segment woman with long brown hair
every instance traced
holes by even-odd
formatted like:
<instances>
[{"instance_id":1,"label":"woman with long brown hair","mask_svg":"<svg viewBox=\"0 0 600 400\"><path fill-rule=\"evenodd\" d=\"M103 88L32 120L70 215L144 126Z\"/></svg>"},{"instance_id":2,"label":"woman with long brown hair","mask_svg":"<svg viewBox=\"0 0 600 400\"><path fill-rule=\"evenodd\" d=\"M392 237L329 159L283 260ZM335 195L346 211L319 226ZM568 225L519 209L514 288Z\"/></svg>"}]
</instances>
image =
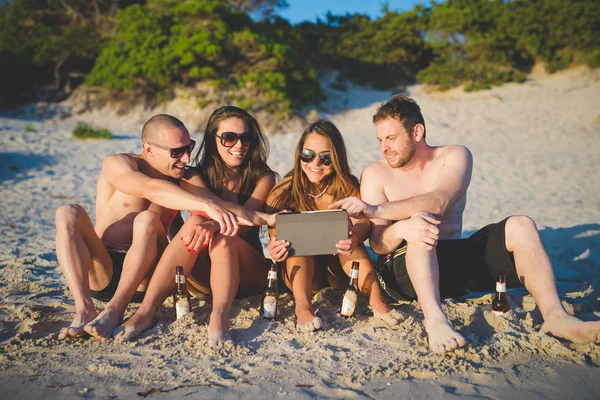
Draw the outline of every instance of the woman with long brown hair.
<instances>
[{"instance_id":1,"label":"woman with long brown hair","mask_svg":"<svg viewBox=\"0 0 600 400\"><path fill-rule=\"evenodd\" d=\"M352 261L360 262L359 279L358 277L359 290L368 296L374 315L391 325L395 325L399 322L391 312L391 308L383 299L383 293L377 281L373 266L363 242L368 236L370 228L369 220L365 218L351 218L349 222L350 238L337 243L338 254L334 256L329 255L317 256L290 257L287 250L289 243L276 239L276 228L268 228L271 238L268 247L271 258L283 265L282 277L284 282L294 295L298 329L305 331L319 330L323 323L312 311L311 300L314 289L319 289L323 286L322 271L327 270L327 279L332 286L340 287L350 272ZM306 127L300 138L295 151L293 168L273 189L267 199L267 212L327 210L329 205L348 196L359 196L359 182L350 172L345 144L339 130L330 121L320 120Z\"/></svg>"},{"instance_id":2,"label":"woman with long brown hair","mask_svg":"<svg viewBox=\"0 0 600 400\"><path fill-rule=\"evenodd\" d=\"M270 266L264 256L259 237L259 225L274 223L274 216L262 212L268 194L275 184L276 174L267 166L268 144L259 122L244 110L233 106L223 106L214 111L209 119L199 151L193 161L194 165L179 184L187 190L212 200L248 221L250 226L240 226L234 235L221 234L217 223L201 212L191 211L189 218L171 241L160 260L149 285L144 301L134 316L122 325L122 333L118 333L116 338L126 340L136 336L151 325L153 316L174 287L175 265L183 266L189 290L212 295L212 309L208 329L209 346L216 346L229 339L229 311L235 296L242 297L262 292L266 285L266 276Z\"/></svg>"}]
</instances>

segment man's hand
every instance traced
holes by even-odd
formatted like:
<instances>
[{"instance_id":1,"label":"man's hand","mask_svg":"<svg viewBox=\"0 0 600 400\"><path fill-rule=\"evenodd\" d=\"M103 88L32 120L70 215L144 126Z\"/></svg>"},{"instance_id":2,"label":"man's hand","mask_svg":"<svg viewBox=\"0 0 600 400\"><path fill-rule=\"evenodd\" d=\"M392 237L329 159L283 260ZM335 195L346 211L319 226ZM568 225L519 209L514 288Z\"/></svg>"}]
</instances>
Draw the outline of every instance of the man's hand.
<instances>
[{"instance_id":1,"label":"man's hand","mask_svg":"<svg viewBox=\"0 0 600 400\"><path fill-rule=\"evenodd\" d=\"M286 260L288 256L288 250L289 242L282 240L277 240L276 237L272 237L272 238L268 245L268 249L270 257L276 262L282 262Z\"/></svg>"},{"instance_id":2,"label":"man's hand","mask_svg":"<svg viewBox=\"0 0 600 400\"><path fill-rule=\"evenodd\" d=\"M348 256L350 256L353 252L356 247L359 243L356 237L352 235L352 231L350 229L349 234L349 238L347 239L338 241L336 245L338 254Z\"/></svg>"},{"instance_id":3,"label":"man's hand","mask_svg":"<svg viewBox=\"0 0 600 400\"><path fill-rule=\"evenodd\" d=\"M220 233L226 236L234 236L238 233L239 229L238 223L238 219L237 215L213 202L208 199L207 206L205 212L208 216L219 224L220 228Z\"/></svg>"},{"instance_id":4,"label":"man's hand","mask_svg":"<svg viewBox=\"0 0 600 400\"><path fill-rule=\"evenodd\" d=\"M349 197L333 203L328 208L332 209L340 207L346 210L351 217L365 217L369 219L374 219L378 207L367 203L356 197Z\"/></svg>"},{"instance_id":5,"label":"man's hand","mask_svg":"<svg viewBox=\"0 0 600 400\"><path fill-rule=\"evenodd\" d=\"M409 219L397 222L396 226L402 230L398 232L398 235L408 242L416 244L429 251L433 251L439 239L439 230L438 225L441 223L431 215L424 213L416 213Z\"/></svg>"},{"instance_id":6,"label":"man's hand","mask_svg":"<svg viewBox=\"0 0 600 400\"><path fill-rule=\"evenodd\" d=\"M202 248L206 248L210 242L215 233L220 230L219 224L215 221L209 220L195 225L194 229L190 231L187 235L181 237L181 239L187 248L188 252L192 252L196 253Z\"/></svg>"}]
</instances>

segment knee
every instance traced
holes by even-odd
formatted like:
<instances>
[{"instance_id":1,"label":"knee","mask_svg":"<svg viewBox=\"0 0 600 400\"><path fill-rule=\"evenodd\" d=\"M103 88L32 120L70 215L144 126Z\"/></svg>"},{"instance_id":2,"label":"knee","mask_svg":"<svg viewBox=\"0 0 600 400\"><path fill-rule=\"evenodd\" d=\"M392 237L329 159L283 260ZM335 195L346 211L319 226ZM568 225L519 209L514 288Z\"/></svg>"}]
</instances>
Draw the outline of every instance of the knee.
<instances>
[{"instance_id":1,"label":"knee","mask_svg":"<svg viewBox=\"0 0 600 400\"><path fill-rule=\"evenodd\" d=\"M70 204L61 206L57 209L55 217L55 222L57 229L63 228L64 229L74 229L77 221L82 213L85 213L85 210L80 205L74 204Z\"/></svg>"},{"instance_id":2,"label":"knee","mask_svg":"<svg viewBox=\"0 0 600 400\"><path fill-rule=\"evenodd\" d=\"M155 235L158 231L161 225L160 216L156 213L150 210L146 210L139 213L135 218L133 224L133 231L134 235L144 234L145 235Z\"/></svg>"},{"instance_id":3,"label":"knee","mask_svg":"<svg viewBox=\"0 0 600 400\"><path fill-rule=\"evenodd\" d=\"M509 217L506 223L505 230L506 236L509 237L519 236L524 234L528 234L532 232L537 232L537 227L534 221L530 217L526 216L513 216Z\"/></svg>"}]
</instances>

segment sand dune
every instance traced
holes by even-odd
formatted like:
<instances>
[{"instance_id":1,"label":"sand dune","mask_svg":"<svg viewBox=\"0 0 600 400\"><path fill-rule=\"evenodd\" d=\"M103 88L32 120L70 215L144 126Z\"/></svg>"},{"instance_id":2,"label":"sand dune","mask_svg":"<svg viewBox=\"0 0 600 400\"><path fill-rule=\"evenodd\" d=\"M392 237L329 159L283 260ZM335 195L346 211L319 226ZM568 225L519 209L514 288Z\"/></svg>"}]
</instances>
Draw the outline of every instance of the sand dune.
<instances>
[{"instance_id":1,"label":"sand dune","mask_svg":"<svg viewBox=\"0 0 600 400\"><path fill-rule=\"evenodd\" d=\"M91 397L113 398L166 397L254 398L288 396L295 398L406 398L470 396L500 398L600 398L600 346L576 345L538 333L542 318L531 297L522 289L508 291L513 310L504 319L492 316L489 293L444 301L445 312L471 344L448 355L429 353L418 303L397 306L411 317L400 326L391 330L373 318L363 297L359 302L359 318L350 322L336 317L342 293L328 288L314 297L315 306L326 330L311 334L295 333L292 296L284 295L280 321L268 323L258 318L259 296L235 301L232 313L233 343L216 350L208 350L206 326L211 302L196 301L193 315L176 322L170 298L156 316L157 325L130 344L103 343L92 339L57 341L56 332L70 323L75 309L57 264L54 248L54 210L64 203L79 203L93 215L95 184L104 157L114 152L138 152L141 124L156 111L172 112L191 127L200 126L204 113L177 114L176 103L152 111L134 107L125 117L108 108L63 119L56 114L38 114L34 107L0 118L0 228L0 383L4 398L40 398ZM585 320L600 320L600 121L600 73L577 69L550 76L534 76L527 82L470 94L458 90L435 94L418 85L405 88L422 106L430 144L465 144L472 150L475 165L464 222L465 234L516 213L534 217L555 268L559 291L568 311ZM371 120L377 105L391 94L349 85L348 92L333 92L322 114L332 120L344 134L355 175L380 156ZM271 166L283 175L291 167L292 153L300 132L270 132ZM80 120L112 129L117 136L111 141L72 141L71 129ZM127 316L136 310L130 305Z\"/></svg>"}]
</instances>

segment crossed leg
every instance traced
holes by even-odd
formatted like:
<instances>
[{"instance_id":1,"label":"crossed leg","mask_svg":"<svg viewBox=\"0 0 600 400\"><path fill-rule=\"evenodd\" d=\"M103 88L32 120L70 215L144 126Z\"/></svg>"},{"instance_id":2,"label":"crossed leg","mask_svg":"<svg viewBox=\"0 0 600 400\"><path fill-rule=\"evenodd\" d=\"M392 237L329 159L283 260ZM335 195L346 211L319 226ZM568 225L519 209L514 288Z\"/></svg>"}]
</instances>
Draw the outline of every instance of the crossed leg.
<instances>
[{"instance_id":1,"label":"crossed leg","mask_svg":"<svg viewBox=\"0 0 600 400\"><path fill-rule=\"evenodd\" d=\"M584 322L568 314L563 307L557 292L554 275L550 261L545 251L534 221L527 216L513 216L507 220L505 230L505 240L507 249L513 253L517 273L525 287L532 295L538 306L545 321L541 328L542 332L566 339L576 343L600 343L600 321Z\"/></svg>"},{"instance_id":2,"label":"crossed leg","mask_svg":"<svg viewBox=\"0 0 600 400\"><path fill-rule=\"evenodd\" d=\"M83 207L76 205L63 205L56 211L56 251L58 260L75 303L76 312L75 317L69 327L62 329L59 333L59 338L63 339L85 335L84 326L95 318L97 314L90 293L90 287L100 290L108 285L112 272L112 260L96 232L89 216Z\"/></svg>"},{"instance_id":3,"label":"crossed leg","mask_svg":"<svg viewBox=\"0 0 600 400\"><path fill-rule=\"evenodd\" d=\"M116 326L122 321L125 310L138 287L145 288L146 284L152 272L160 255L167 244L167 237L159 215L152 211L147 210L138 214L134 219L132 244L126 255L120 280L114 295L106 305L104 310L92 321L83 327L89 334L101 339L107 339L111 337Z\"/></svg>"}]
</instances>

